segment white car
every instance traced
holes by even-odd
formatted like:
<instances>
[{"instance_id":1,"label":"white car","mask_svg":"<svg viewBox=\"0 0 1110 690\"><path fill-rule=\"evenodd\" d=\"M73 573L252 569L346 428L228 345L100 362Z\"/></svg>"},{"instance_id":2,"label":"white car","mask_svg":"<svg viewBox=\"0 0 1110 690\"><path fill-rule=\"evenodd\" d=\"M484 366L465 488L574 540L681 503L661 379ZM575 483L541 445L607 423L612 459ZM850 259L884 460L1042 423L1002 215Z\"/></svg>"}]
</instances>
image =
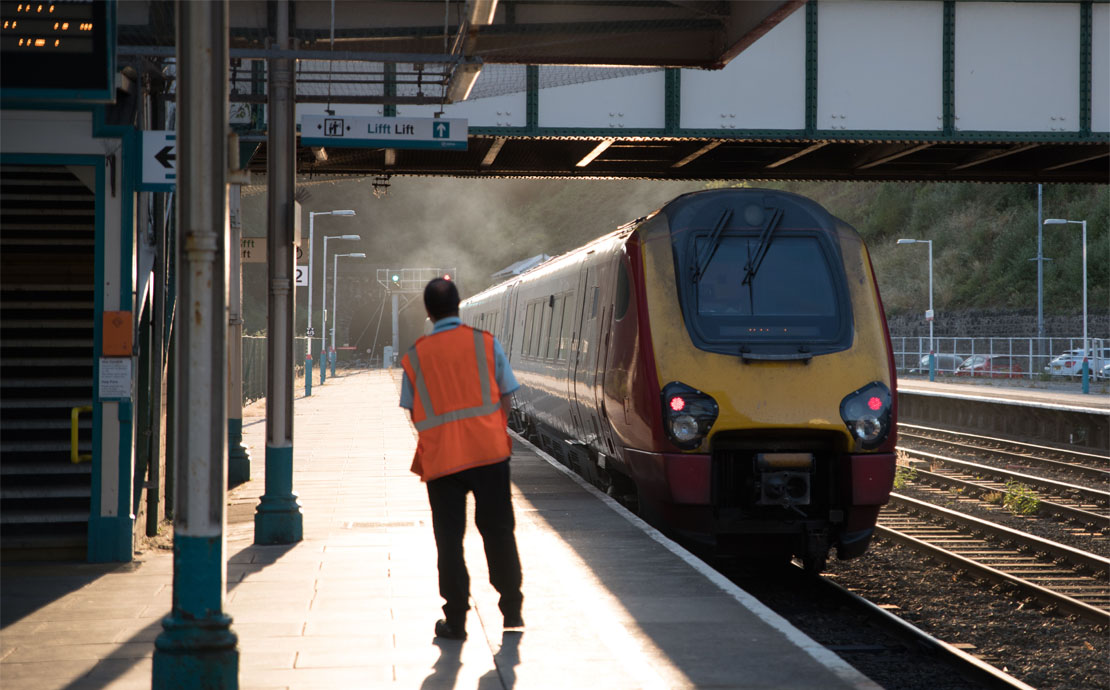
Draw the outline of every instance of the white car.
<instances>
[{"instance_id":1,"label":"white car","mask_svg":"<svg viewBox=\"0 0 1110 690\"><path fill-rule=\"evenodd\" d=\"M1045 369L1047 373L1056 376L1065 376L1078 377L1082 375L1083 348L1078 348L1066 352L1053 358ZM1092 377L1098 377L1102 370L1110 361L1110 348L1091 348L1089 352L1089 372Z\"/></svg>"}]
</instances>

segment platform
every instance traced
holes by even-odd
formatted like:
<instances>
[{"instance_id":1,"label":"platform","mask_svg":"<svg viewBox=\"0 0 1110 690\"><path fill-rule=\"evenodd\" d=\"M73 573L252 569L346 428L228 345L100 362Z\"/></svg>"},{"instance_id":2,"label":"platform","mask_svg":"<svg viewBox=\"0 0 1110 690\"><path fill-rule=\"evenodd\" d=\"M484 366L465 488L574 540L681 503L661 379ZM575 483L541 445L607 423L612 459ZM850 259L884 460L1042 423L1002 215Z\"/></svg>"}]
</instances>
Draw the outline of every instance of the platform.
<instances>
[{"instance_id":1,"label":"platform","mask_svg":"<svg viewBox=\"0 0 1110 690\"><path fill-rule=\"evenodd\" d=\"M1030 382L1023 379L1014 380L982 378L929 381L923 378L907 378L898 378L898 390L902 392L950 397L988 398L1020 405L1066 409L1103 411L1110 415L1110 398L1106 382L1092 382L1089 395L1079 391L1079 383L1061 382Z\"/></svg>"},{"instance_id":2,"label":"platform","mask_svg":"<svg viewBox=\"0 0 1110 690\"><path fill-rule=\"evenodd\" d=\"M502 632L495 592L488 583L480 539L471 521L466 544L473 598L466 643L433 640L433 623L440 615L433 537L424 486L408 470L416 439L405 415L396 405L400 380L395 372L340 373L295 402L295 488L304 509L304 541L288 547L253 546L253 509L263 489L264 418L259 404L244 413L245 439L253 452L252 480L229 493L227 609L240 642L240 688L483 688L872 688L877 686L651 528L523 443L516 443L512 466L518 538L524 570L524 633ZM127 565L49 564L4 566L1 684L5 690L150 687L152 645L172 602L172 554L152 548Z\"/></svg>"}]
</instances>

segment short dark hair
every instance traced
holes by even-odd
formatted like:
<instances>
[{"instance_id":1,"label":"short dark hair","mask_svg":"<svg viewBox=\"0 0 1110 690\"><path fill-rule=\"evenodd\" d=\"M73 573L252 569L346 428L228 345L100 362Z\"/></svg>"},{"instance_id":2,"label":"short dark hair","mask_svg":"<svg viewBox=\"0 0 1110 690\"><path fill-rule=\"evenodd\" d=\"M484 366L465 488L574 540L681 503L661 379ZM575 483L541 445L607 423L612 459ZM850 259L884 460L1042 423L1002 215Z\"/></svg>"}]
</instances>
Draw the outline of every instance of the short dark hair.
<instances>
[{"instance_id":1,"label":"short dark hair","mask_svg":"<svg viewBox=\"0 0 1110 690\"><path fill-rule=\"evenodd\" d=\"M429 281L424 290L423 297L426 310L434 322L444 318L457 315L460 301L459 293L457 287L453 281L442 278L436 278Z\"/></svg>"}]
</instances>

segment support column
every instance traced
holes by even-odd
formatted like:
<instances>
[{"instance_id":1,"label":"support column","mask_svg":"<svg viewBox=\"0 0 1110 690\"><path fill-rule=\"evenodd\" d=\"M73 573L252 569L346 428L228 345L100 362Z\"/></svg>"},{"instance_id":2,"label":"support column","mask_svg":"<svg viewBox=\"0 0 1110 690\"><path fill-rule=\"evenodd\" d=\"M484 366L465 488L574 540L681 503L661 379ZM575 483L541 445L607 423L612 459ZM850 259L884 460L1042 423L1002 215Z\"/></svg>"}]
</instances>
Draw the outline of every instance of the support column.
<instances>
[{"instance_id":1,"label":"support column","mask_svg":"<svg viewBox=\"0 0 1110 690\"><path fill-rule=\"evenodd\" d=\"M393 292L391 296L392 308L392 341L393 353L395 360L398 356L399 340L399 293ZM390 362L388 368L392 368L394 362Z\"/></svg>"},{"instance_id":2,"label":"support column","mask_svg":"<svg viewBox=\"0 0 1110 690\"><path fill-rule=\"evenodd\" d=\"M238 688L239 655L230 617L223 612L226 585L225 514L227 439L226 434L227 272L228 210L227 206L228 10L226 0L209 2L177 2L178 89L178 220L180 269L177 273L182 310L189 317L178 319L175 331L179 354L175 393L175 462L174 564L172 608L155 643L152 673L153 689Z\"/></svg>"},{"instance_id":3,"label":"support column","mask_svg":"<svg viewBox=\"0 0 1110 690\"><path fill-rule=\"evenodd\" d=\"M295 151L294 94L293 59L269 59L268 75L269 125L267 156L268 190L268 244L269 285L267 342L268 368L265 468L265 491L255 514L255 544L289 544L299 542L303 535L303 517L299 503L293 491L293 311ZM277 0L275 48L289 50L289 4L287 0Z\"/></svg>"},{"instance_id":4,"label":"support column","mask_svg":"<svg viewBox=\"0 0 1110 690\"><path fill-rule=\"evenodd\" d=\"M229 250L229 269L228 375L228 444L229 454L228 479L229 485L235 486L250 481L250 449L242 443L242 332L241 293L241 253L240 248L242 232L241 199L241 185L234 184L229 187L230 227Z\"/></svg>"}]
</instances>

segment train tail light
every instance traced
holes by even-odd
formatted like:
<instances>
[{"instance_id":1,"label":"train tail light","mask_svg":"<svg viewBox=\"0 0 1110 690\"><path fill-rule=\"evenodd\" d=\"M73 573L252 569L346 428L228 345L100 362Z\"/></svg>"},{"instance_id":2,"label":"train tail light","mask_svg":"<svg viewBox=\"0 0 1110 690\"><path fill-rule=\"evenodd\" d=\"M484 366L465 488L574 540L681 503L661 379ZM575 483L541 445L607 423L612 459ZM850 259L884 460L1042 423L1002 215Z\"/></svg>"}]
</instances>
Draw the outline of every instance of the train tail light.
<instances>
[{"instance_id":1,"label":"train tail light","mask_svg":"<svg viewBox=\"0 0 1110 690\"><path fill-rule=\"evenodd\" d=\"M662 388L662 400L664 428L669 439L678 447L687 450L695 449L701 444L718 416L719 410L717 403L711 396L679 382L671 382Z\"/></svg>"},{"instance_id":2,"label":"train tail light","mask_svg":"<svg viewBox=\"0 0 1110 690\"><path fill-rule=\"evenodd\" d=\"M840 411L842 418L852 435L863 449L874 449L881 445L889 435L891 430L891 414L892 402L890 390L883 383L875 381L846 396L841 402Z\"/></svg>"}]
</instances>

